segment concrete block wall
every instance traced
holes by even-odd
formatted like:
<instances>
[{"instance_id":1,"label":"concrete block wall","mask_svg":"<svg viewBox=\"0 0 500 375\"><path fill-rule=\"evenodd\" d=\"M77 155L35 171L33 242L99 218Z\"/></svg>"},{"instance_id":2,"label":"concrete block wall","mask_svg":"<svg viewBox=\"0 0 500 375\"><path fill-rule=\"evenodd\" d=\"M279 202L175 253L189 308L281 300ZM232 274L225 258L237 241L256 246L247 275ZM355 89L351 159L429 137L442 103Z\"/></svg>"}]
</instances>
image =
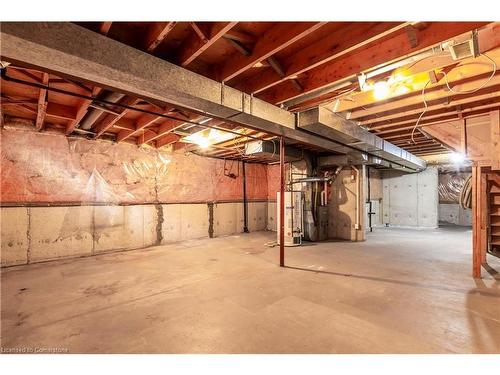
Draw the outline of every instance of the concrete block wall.
<instances>
[{"instance_id":1,"label":"concrete block wall","mask_svg":"<svg viewBox=\"0 0 500 375\"><path fill-rule=\"evenodd\" d=\"M436 167L430 167L419 173L409 173L407 174L392 170L383 172L383 197L382 201L383 219L383 223L393 226L407 227L438 228L438 171Z\"/></svg>"},{"instance_id":2,"label":"concrete block wall","mask_svg":"<svg viewBox=\"0 0 500 375\"><path fill-rule=\"evenodd\" d=\"M100 206L8 207L1 207L1 266L7 266L39 262L57 259L96 255L101 253L142 248L185 240L209 237L210 218L208 204L173 204L116 206L104 205ZM243 202L214 204L213 223L215 237L243 232ZM267 225L267 201L248 202L249 231L265 230Z\"/></svg>"}]
</instances>

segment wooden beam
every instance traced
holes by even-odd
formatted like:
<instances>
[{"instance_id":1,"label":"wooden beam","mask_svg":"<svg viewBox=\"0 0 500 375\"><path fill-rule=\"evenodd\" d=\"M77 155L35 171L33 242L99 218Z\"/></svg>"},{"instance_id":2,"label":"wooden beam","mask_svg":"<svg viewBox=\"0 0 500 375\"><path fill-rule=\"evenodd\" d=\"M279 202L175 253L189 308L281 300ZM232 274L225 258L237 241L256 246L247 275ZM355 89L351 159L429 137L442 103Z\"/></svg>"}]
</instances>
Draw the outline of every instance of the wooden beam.
<instances>
[{"instance_id":1,"label":"wooden beam","mask_svg":"<svg viewBox=\"0 0 500 375\"><path fill-rule=\"evenodd\" d=\"M479 75L475 75L464 80L463 78L459 81L450 80L450 84L456 87L456 90L464 92L473 91L485 83L485 85L480 91L469 94L463 94L459 95L448 90L445 84L441 84L429 87L425 92L425 98L429 106L438 105L451 105L452 103L465 104L475 100L478 96L485 95L482 99L487 99L500 96L498 90L500 86L500 72L494 76L490 81L486 82L491 75L491 65L490 70ZM364 121L373 117L380 118L383 116L390 115L391 112L407 108L408 109L417 106L423 108L421 89L396 100L388 100L376 105L365 107L352 111L349 118L353 120Z\"/></svg>"},{"instance_id":2,"label":"wooden beam","mask_svg":"<svg viewBox=\"0 0 500 375\"><path fill-rule=\"evenodd\" d=\"M434 120L434 122L439 122L443 120L455 119L460 119L465 116L469 116L471 114L485 113L500 106L500 97L499 100L486 102L486 104L480 103L475 103L477 105L464 108L454 106L452 107L444 107L439 110L432 111L431 113L426 112L419 123L423 125L431 123L433 122L429 120ZM384 133L384 129L394 128L398 126L402 127L405 125L410 125L415 124L419 116L422 112L410 116L400 117L402 118L368 125L368 129Z\"/></svg>"},{"instance_id":3,"label":"wooden beam","mask_svg":"<svg viewBox=\"0 0 500 375\"><path fill-rule=\"evenodd\" d=\"M185 118L179 116L179 121L172 119L168 119L163 122L160 126L156 135L149 134L143 137L139 137L137 140L138 144L142 144L149 143L154 140L160 139L170 133L187 125L188 123L185 122ZM204 117L200 115L190 115L189 121L196 121L200 120Z\"/></svg>"},{"instance_id":4,"label":"wooden beam","mask_svg":"<svg viewBox=\"0 0 500 375\"><path fill-rule=\"evenodd\" d=\"M326 150L338 150L338 144L325 137L301 130L296 127L296 117L293 113L260 100L253 100L251 113L246 102L242 103L243 93L234 89L229 89L219 83L183 68L109 38L105 38L92 31L71 23L39 22L35 23L15 22L2 22L0 37L2 41L2 59L13 63L27 65L40 70L53 72L59 76L73 79L138 97L151 102L167 103L214 118L227 119L232 123L245 127L261 130L273 135L281 135L291 140ZM406 159L394 154L396 159L406 163ZM100 45L99 52L96 55L95 45ZM350 128L355 125L346 121Z\"/></svg>"},{"instance_id":5,"label":"wooden beam","mask_svg":"<svg viewBox=\"0 0 500 375\"><path fill-rule=\"evenodd\" d=\"M187 38L187 39L181 48L177 56L177 62L182 66L187 66L223 36L237 24L237 22L214 22L210 27L207 37L201 38L196 35Z\"/></svg>"},{"instance_id":6,"label":"wooden beam","mask_svg":"<svg viewBox=\"0 0 500 375\"><path fill-rule=\"evenodd\" d=\"M487 24L486 22L433 22L425 29L416 31L419 42L418 48L412 48L408 41L405 30L401 30L392 38L388 39L367 47L354 54L350 54L334 61L330 64L324 64L313 69L308 72L305 81L303 79L304 93L308 93L354 76L359 73L383 64L388 64L442 42ZM286 91L278 85L258 96L262 99L271 103L278 104L299 97L295 92Z\"/></svg>"},{"instance_id":7,"label":"wooden beam","mask_svg":"<svg viewBox=\"0 0 500 375\"><path fill-rule=\"evenodd\" d=\"M125 108L121 108L118 115L108 114L97 124L94 125L93 129L96 134L94 138L96 139L100 137L104 133L108 130L113 127L116 122L120 120L124 116L132 110ZM131 106L135 105L140 100L136 98L130 97L126 97L119 101L124 105Z\"/></svg>"},{"instance_id":8,"label":"wooden beam","mask_svg":"<svg viewBox=\"0 0 500 375\"><path fill-rule=\"evenodd\" d=\"M198 38L204 43L206 43L208 40L207 36L206 36L204 31L198 26L196 22L189 22L189 24L194 31Z\"/></svg>"},{"instance_id":9,"label":"wooden beam","mask_svg":"<svg viewBox=\"0 0 500 375\"><path fill-rule=\"evenodd\" d=\"M459 106L473 107L481 102L500 99L500 75L498 75L499 85L470 94L466 95L453 95L451 92L449 97L443 97L433 100L426 99L428 107L426 112L430 112L448 109L452 110ZM360 121L363 126L375 127L379 124L390 123L391 120L400 120L404 117L417 115L418 117L422 112L424 107L423 104L419 105L415 105L408 107L394 107L394 109L377 113L369 117L368 116L356 119L356 121Z\"/></svg>"},{"instance_id":10,"label":"wooden beam","mask_svg":"<svg viewBox=\"0 0 500 375\"><path fill-rule=\"evenodd\" d=\"M76 117L77 113L74 107L52 102L47 102L46 107L45 116L55 117L61 119L74 121ZM36 101L34 108L31 108L31 104L17 104L24 108L33 113L38 114L38 104Z\"/></svg>"},{"instance_id":11,"label":"wooden beam","mask_svg":"<svg viewBox=\"0 0 500 375\"><path fill-rule=\"evenodd\" d=\"M288 57L284 64L284 68L285 74L281 77L276 77L272 71L268 70L258 74L251 80L247 80L236 86L239 89L245 92L256 94L287 80L295 77L305 72L363 47L377 40L393 33L408 25L408 23L394 22L357 22L335 31L316 42L302 49L293 55Z\"/></svg>"},{"instance_id":12,"label":"wooden beam","mask_svg":"<svg viewBox=\"0 0 500 375\"><path fill-rule=\"evenodd\" d=\"M481 166L476 164L472 166L472 178L471 182L472 186L472 219L473 229L472 252L472 276L475 278L481 278L481 257L480 224L481 219L480 198L480 194Z\"/></svg>"},{"instance_id":13,"label":"wooden beam","mask_svg":"<svg viewBox=\"0 0 500 375\"><path fill-rule=\"evenodd\" d=\"M462 118L460 122L459 120L460 132L460 149L461 153L465 156L467 156L467 127L465 118Z\"/></svg>"},{"instance_id":14,"label":"wooden beam","mask_svg":"<svg viewBox=\"0 0 500 375\"><path fill-rule=\"evenodd\" d=\"M117 138L117 143L123 141L133 136L135 136L144 129L149 126L153 124L160 119L164 118L156 115L149 114L145 114L138 118L135 124L135 130L122 130L118 133ZM172 114L173 109L174 108L170 107L161 113L167 115Z\"/></svg>"},{"instance_id":15,"label":"wooden beam","mask_svg":"<svg viewBox=\"0 0 500 375\"><path fill-rule=\"evenodd\" d=\"M405 27L405 29L410 45L412 48L416 48L418 45L418 39L417 30L413 25L409 25Z\"/></svg>"},{"instance_id":16,"label":"wooden beam","mask_svg":"<svg viewBox=\"0 0 500 375\"><path fill-rule=\"evenodd\" d=\"M228 58L226 62L217 70L215 78L220 81L229 81L253 66L260 61L265 60L269 57L318 29L326 24L325 22L280 22L265 33L256 43L251 56L245 56L238 54L231 58Z\"/></svg>"},{"instance_id":17,"label":"wooden beam","mask_svg":"<svg viewBox=\"0 0 500 375\"><path fill-rule=\"evenodd\" d=\"M150 53L154 51L161 43L174 28L177 22L154 22L150 29L148 31L144 43L144 50Z\"/></svg>"},{"instance_id":18,"label":"wooden beam","mask_svg":"<svg viewBox=\"0 0 500 375\"><path fill-rule=\"evenodd\" d=\"M180 140L181 137L175 134L171 133L170 134L164 135L160 140L159 138L156 142L156 147L159 148L163 147L164 146L172 144Z\"/></svg>"},{"instance_id":19,"label":"wooden beam","mask_svg":"<svg viewBox=\"0 0 500 375\"><path fill-rule=\"evenodd\" d=\"M252 35L233 29L229 30L228 30L224 36L225 39L229 39L235 41L246 44L253 44L256 42L256 38Z\"/></svg>"},{"instance_id":20,"label":"wooden beam","mask_svg":"<svg viewBox=\"0 0 500 375\"><path fill-rule=\"evenodd\" d=\"M66 128L66 135L68 135L72 133L75 128L80 122L86 114L89 107L92 103L92 100L84 99L83 99L80 104L77 110L76 118L68 123L67 127ZM102 90L100 87L95 86L92 91L92 96L93 98L97 97Z\"/></svg>"},{"instance_id":21,"label":"wooden beam","mask_svg":"<svg viewBox=\"0 0 500 375\"><path fill-rule=\"evenodd\" d=\"M99 33L103 35L107 35L112 25L112 22L101 22L100 26L99 27Z\"/></svg>"},{"instance_id":22,"label":"wooden beam","mask_svg":"<svg viewBox=\"0 0 500 375\"><path fill-rule=\"evenodd\" d=\"M246 56L250 56L252 53L252 51L248 48L238 41L231 39L227 39L227 40L237 51Z\"/></svg>"},{"instance_id":23,"label":"wooden beam","mask_svg":"<svg viewBox=\"0 0 500 375\"><path fill-rule=\"evenodd\" d=\"M499 109L494 111L490 112L490 119L491 141L491 170L500 170L500 113Z\"/></svg>"},{"instance_id":24,"label":"wooden beam","mask_svg":"<svg viewBox=\"0 0 500 375\"><path fill-rule=\"evenodd\" d=\"M47 90L42 88L39 91L38 106L38 110L35 125L36 130L39 131L43 128L47 107ZM47 86L49 83L49 73L43 73L42 84Z\"/></svg>"},{"instance_id":25,"label":"wooden beam","mask_svg":"<svg viewBox=\"0 0 500 375\"><path fill-rule=\"evenodd\" d=\"M480 217L480 261L482 267L486 262L486 251L488 244L487 238L488 234L488 226L487 221L488 209L489 203L488 205L487 182L487 174L483 170L480 177L480 190L479 195Z\"/></svg>"},{"instance_id":26,"label":"wooden beam","mask_svg":"<svg viewBox=\"0 0 500 375\"><path fill-rule=\"evenodd\" d=\"M470 115L476 115L490 112L490 111L500 107L500 102L496 102L490 104L469 108L462 110L451 110L446 112L430 115L424 115L418 125L417 129L425 126L429 126L437 124L441 122L448 122L454 120L458 120L462 117L467 117ZM401 122L395 122L388 124L374 126L369 129L371 131L376 131L376 134L385 134L397 131L411 129L416 125L416 118L412 119L406 119Z\"/></svg>"}]
</instances>

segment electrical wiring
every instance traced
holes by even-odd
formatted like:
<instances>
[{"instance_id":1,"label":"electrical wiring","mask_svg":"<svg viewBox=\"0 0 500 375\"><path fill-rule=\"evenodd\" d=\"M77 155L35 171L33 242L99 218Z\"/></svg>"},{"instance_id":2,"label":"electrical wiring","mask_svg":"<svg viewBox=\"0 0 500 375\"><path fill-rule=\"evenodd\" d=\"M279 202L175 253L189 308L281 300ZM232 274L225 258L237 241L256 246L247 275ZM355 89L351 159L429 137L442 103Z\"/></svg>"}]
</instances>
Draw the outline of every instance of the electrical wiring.
<instances>
[{"instance_id":1,"label":"electrical wiring","mask_svg":"<svg viewBox=\"0 0 500 375\"><path fill-rule=\"evenodd\" d=\"M187 119L184 119L153 111L128 105L118 102L114 102L87 95L76 93L62 89L43 84L21 80L7 75L7 67L2 67L0 70L2 79L27 86L36 87L36 88L58 93L91 101L93 102L111 106L118 107L132 111L153 115L159 117L176 121L183 123L187 123L210 129L214 129L228 133L231 133L237 135L241 134L231 130ZM258 138L251 136L246 136L249 138L258 139Z\"/></svg>"},{"instance_id":2,"label":"electrical wiring","mask_svg":"<svg viewBox=\"0 0 500 375\"><path fill-rule=\"evenodd\" d=\"M427 101L425 99L425 90L430 82L431 82L430 79L429 79L424 86L421 93L423 102L425 107L423 112L422 112L417 120L415 125L412 130L411 135L411 139L414 144L416 144L415 140L414 139L414 134L423 116L427 111L428 107Z\"/></svg>"},{"instance_id":3,"label":"electrical wiring","mask_svg":"<svg viewBox=\"0 0 500 375\"><path fill-rule=\"evenodd\" d=\"M496 73L497 69L497 67L496 62L487 55L484 52L480 55L483 56L490 60L492 63L493 70L490 76L483 84L478 87L474 89L463 91L457 91L451 88L448 80L448 76L446 72L442 71L438 73L440 73L444 75L445 82L446 86L450 92L452 92L456 94L467 94L474 93L480 90L486 86L493 78Z\"/></svg>"},{"instance_id":4,"label":"electrical wiring","mask_svg":"<svg viewBox=\"0 0 500 375\"><path fill-rule=\"evenodd\" d=\"M478 87L470 90L462 91L457 91L452 88L449 83L448 75L445 71L441 71L436 74L441 74L444 76L445 84L448 90L453 93L458 94L469 94L474 93L480 90L486 86L493 78L496 74L497 68L496 62L483 52L480 56L484 56L492 62L492 70L491 74L487 80L482 84ZM424 111L420 115L417 120L415 125L412 130L411 135L411 139L414 144L417 144L414 140L414 134L423 116L428 110L428 105L425 99L425 90L430 82L429 79L424 86L422 90L422 100L424 104Z\"/></svg>"}]
</instances>

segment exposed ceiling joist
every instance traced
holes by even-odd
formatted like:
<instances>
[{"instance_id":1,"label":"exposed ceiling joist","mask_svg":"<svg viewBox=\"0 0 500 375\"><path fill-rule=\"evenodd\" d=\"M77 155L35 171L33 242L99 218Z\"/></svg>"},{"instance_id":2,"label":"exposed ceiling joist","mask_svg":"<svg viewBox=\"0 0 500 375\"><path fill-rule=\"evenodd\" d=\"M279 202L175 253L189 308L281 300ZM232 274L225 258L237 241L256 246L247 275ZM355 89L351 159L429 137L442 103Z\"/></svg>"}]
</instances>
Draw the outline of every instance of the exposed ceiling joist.
<instances>
[{"instance_id":1,"label":"exposed ceiling joist","mask_svg":"<svg viewBox=\"0 0 500 375\"><path fill-rule=\"evenodd\" d=\"M125 116L130 110L126 108L121 108L118 113L118 115L111 114L107 114L101 121L94 126L94 132L96 133L95 138L99 137L107 131L114 126L114 124ZM137 103L138 99L130 97L124 97L120 102L121 104L126 105L133 105Z\"/></svg>"},{"instance_id":2,"label":"exposed ceiling joist","mask_svg":"<svg viewBox=\"0 0 500 375\"><path fill-rule=\"evenodd\" d=\"M163 102L214 118L228 119L245 127L254 128L270 133L284 136L299 142L310 144L327 149L339 147L336 143L295 129L295 115L287 111L216 82L126 45L92 32L74 24L64 23L12 23L6 22L1 25L2 58L20 65L35 67L45 71L56 72L60 75L87 82L119 92L137 96L155 102ZM115 56L122 56L118 61Z\"/></svg>"},{"instance_id":3,"label":"exposed ceiling joist","mask_svg":"<svg viewBox=\"0 0 500 375\"><path fill-rule=\"evenodd\" d=\"M103 35L107 35L112 25L112 22L101 22L99 26L99 33L101 33Z\"/></svg>"},{"instance_id":4,"label":"exposed ceiling joist","mask_svg":"<svg viewBox=\"0 0 500 375\"><path fill-rule=\"evenodd\" d=\"M54 72L61 76L97 85L113 91L135 96L153 103L166 103L208 117L230 122L248 128L260 130L270 134L281 135L293 141L332 151L343 149L338 137L331 137L313 134L296 128L296 115L292 113L206 78L146 53L95 33L73 24L63 23L2 23L1 35L2 41L2 54L6 60L17 64L39 68L43 71ZM381 150L381 154L393 161L412 168L423 168L426 164L408 153L404 153L394 145L384 144ZM368 139L370 134L349 121L339 120L352 144L347 147L350 151L358 152L359 139ZM283 45L288 45L323 25L323 23L299 23L291 28L295 36L290 38L290 29L283 29L283 24L279 24L281 31L287 35ZM259 39L253 52L259 59L268 58L277 47L262 44L258 47ZM103 121L96 129L97 133L101 134L112 126L121 117L109 114L113 118L108 121ZM241 56L244 63L235 66L247 66L246 56ZM365 144L369 150L373 147L377 150L377 144ZM267 44L272 41L267 38ZM163 143L158 140L157 145Z\"/></svg>"},{"instance_id":5,"label":"exposed ceiling joist","mask_svg":"<svg viewBox=\"0 0 500 375\"><path fill-rule=\"evenodd\" d=\"M152 53L162 42L173 29L178 22L155 22L150 29L149 29L144 42L144 47L145 51Z\"/></svg>"},{"instance_id":6,"label":"exposed ceiling joist","mask_svg":"<svg viewBox=\"0 0 500 375\"><path fill-rule=\"evenodd\" d=\"M219 81L229 81L253 66L260 61L264 60L302 38L308 35L327 23L323 22L281 22L265 33L256 43L250 56L246 56L238 54L229 59L217 70L216 77Z\"/></svg>"},{"instance_id":7,"label":"exposed ceiling joist","mask_svg":"<svg viewBox=\"0 0 500 375\"><path fill-rule=\"evenodd\" d=\"M238 23L236 22L215 22L210 25L207 35L201 38L195 33L188 37L179 51L176 59L179 65L183 66L187 66L212 45L222 37Z\"/></svg>"},{"instance_id":8,"label":"exposed ceiling joist","mask_svg":"<svg viewBox=\"0 0 500 375\"><path fill-rule=\"evenodd\" d=\"M404 30L399 31L396 36L387 39L361 50L355 54L349 54L328 64L324 64L308 71L302 81L304 89L304 94L317 90L354 76L359 73L402 58L439 43L487 24L486 22L437 22L429 24L427 28L416 31L420 45L416 48L411 47L406 34ZM299 97L297 93L288 86L278 85L262 93L261 98L267 102L278 104Z\"/></svg>"},{"instance_id":9,"label":"exposed ceiling joist","mask_svg":"<svg viewBox=\"0 0 500 375\"><path fill-rule=\"evenodd\" d=\"M38 110L37 117L35 122L35 126L36 130L40 131L42 128L44 124L47 106L47 90L42 88L39 93L38 106ZM42 83L47 86L49 82L49 74L47 73L43 73Z\"/></svg>"},{"instance_id":10,"label":"exposed ceiling joist","mask_svg":"<svg viewBox=\"0 0 500 375\"><path fill-rule=\"evenodd\" d=\"M247 80L236 86L238 88L245 92L257 94L269 88L287 80L295 77L311 69L338 58L399 30L408 24L399 22L367 22L363 23L354 23L346 29L343 28L298 51L293 55L288 57L283 67L284 74L278 78L271 70L263 71L251 80Z\"/></svg>"}]
</instances>

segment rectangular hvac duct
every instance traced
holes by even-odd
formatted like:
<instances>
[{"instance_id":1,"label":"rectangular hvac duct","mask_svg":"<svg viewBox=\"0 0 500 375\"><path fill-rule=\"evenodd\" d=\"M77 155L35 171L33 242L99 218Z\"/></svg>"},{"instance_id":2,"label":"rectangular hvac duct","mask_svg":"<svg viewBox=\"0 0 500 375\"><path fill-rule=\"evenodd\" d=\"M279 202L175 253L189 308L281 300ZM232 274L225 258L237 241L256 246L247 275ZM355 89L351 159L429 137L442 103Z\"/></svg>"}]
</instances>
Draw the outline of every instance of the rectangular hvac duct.
<instances>
[{"instance_id":1,"label":"rectangular hvac duct","mask_svg":"<svg viewBox=\"0 0 500 375\"><path fill-rule=\"evenodd\" d=\"M409 172L417 172L426 169L426 162L412 154L390 143L360 127L356 122L345 119L334 113L325 107L320 106L315 108L299 113L298 124L298 128L321 136L327 139L341 143L345 145L346 153L354 155L361 153L384 160L392 168L405 170Z\"/></svg>"},{"instance_id":2,"label":"rectangular hvac duct","mask_svg":"<svg viewBox=\"0 0 500 375\"><path fill-rule=\"evenodd\" d=\"M280 159L279 140L261 140L255 141L248 143L244 150L246 155L265 157L269 159L279 161ZM301 150L291 146L285 146L285 161L288 162L296 161L302 159L302 154Z\"/></svg>"}]
</instances>

